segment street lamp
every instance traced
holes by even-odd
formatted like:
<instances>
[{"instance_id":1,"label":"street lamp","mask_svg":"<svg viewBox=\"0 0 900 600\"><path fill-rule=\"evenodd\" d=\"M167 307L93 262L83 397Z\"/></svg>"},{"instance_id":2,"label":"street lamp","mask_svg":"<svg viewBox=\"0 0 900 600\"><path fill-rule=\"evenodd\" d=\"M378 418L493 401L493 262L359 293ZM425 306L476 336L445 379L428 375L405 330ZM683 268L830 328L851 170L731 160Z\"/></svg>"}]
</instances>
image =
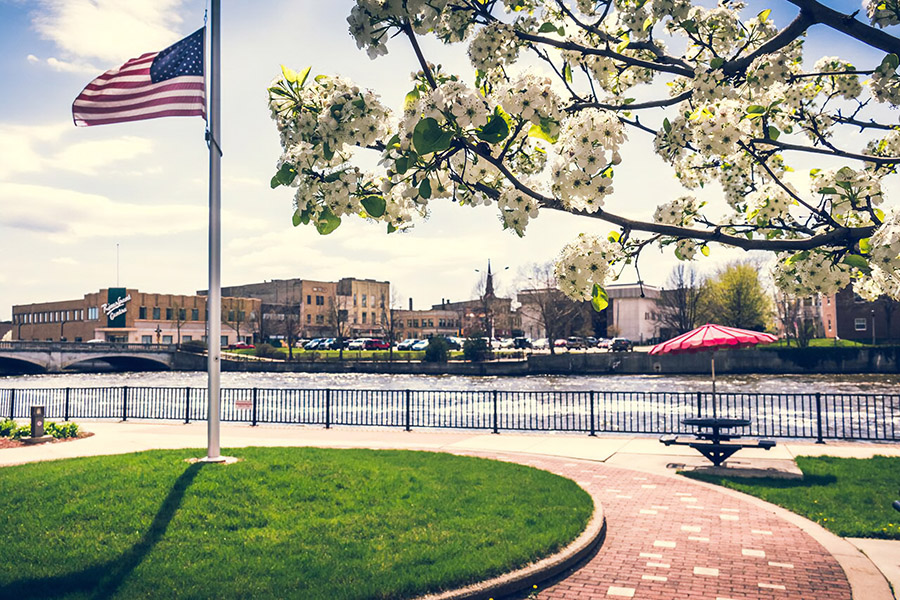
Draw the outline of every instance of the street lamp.
<instances>
[{"instance_id":1,"label":"street lamp","mask_svg":"<svg viewBox=\"0 0 900 600\"><path fill-rule=\"evenodd\" d=\"M875 319L875 309L873 308L871 309L872 325L872 345L874 346L876 343Z\"/></svg>"},{"instance_id":2,"label":"street lamp","mask_svg":"<svg viewBox=\"0 0 900 600\"><path fill-rule=\"evenodd\" d=\"M158 323L156 330L155 329L156 337L156 342L159 347L161 340L161 333L162 331L160 326Z\"/></svg>"}]
</instances>

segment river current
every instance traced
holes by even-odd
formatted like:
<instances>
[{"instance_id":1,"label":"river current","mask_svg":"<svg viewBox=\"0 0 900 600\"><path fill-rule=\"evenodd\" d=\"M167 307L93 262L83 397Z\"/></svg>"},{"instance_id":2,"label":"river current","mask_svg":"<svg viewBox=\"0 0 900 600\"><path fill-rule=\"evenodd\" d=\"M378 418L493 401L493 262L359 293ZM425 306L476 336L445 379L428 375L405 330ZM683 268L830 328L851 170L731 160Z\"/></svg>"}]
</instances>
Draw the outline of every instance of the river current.
<instances>
[{"instance_id":1,"label":"river current","mask_svg":"<svg viewBox=\"0 0 900 600\"><path fill-rule=\"evenodd\" d=\"M344 373L249 373L225 372L221 375L221 388L251 388L413 390L593 391L707 392L712 389L709 375L520 376L512 377ZM717 377L716 386L718 392L806 394L818 392L839 393L900 394L900 374L860 375L726 375ZM122 373L84 373L12 376L0 377L0 388L132 387L207 387L206 372L126 372Z\"/></svg>"}]
</instances>

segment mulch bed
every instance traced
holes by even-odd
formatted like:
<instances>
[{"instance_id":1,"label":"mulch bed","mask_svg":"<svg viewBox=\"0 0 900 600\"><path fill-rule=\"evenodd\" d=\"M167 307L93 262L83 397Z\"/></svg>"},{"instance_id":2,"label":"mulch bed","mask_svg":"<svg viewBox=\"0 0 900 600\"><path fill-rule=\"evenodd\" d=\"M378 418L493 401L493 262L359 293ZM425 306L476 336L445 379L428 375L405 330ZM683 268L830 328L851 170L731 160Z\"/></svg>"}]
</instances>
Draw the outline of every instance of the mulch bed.
<instances>
[{"instance_id":1,"label":"mulch bed","mask_svg":"<svg viewBox=\"0 0 900 600\"><path fill-rule=\"evenodd\" d=\"M0 438L0 450L8 448L14 448L23 446L26 444L19 440L14 440L10 438ZM92 436L94 433L86 432L79 432L77 437L71 438L55 439L51 442L46 443L60 443L67 442L83 438Z\"/></svg>"}]
</instances>

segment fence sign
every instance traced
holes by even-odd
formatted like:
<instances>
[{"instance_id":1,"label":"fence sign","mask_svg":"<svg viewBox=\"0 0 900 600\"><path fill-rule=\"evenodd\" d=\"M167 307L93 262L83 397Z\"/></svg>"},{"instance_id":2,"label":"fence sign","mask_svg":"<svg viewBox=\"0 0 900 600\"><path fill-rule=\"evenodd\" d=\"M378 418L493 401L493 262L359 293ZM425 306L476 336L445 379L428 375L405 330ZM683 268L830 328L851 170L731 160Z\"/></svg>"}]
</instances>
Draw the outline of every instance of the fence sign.
<instances>
[{"instance_id":1,"label":"fence sign","mask_svg":"<svg viewBox=\"0 0 900 600\"><path fill-rule=\"evenodd\" d=\"M237 398L234 403L235 409L240 410L248 410L252 409L252 401L249 399L241 398Z\"/></svg>"}]
</instances>

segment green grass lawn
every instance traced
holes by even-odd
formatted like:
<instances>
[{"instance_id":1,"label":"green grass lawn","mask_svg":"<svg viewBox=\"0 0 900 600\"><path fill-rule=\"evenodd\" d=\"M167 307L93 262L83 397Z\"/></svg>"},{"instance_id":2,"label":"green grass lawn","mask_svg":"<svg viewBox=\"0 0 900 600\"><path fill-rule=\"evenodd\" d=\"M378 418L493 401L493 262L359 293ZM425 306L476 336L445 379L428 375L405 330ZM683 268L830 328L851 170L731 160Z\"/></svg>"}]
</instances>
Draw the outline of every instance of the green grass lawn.
<instances>
[{"instance_id":1,"label":"green grass lawn","mask_svg":"<svg viewBox=\"0 0 900 600\"><path fill-rule=\"evenodd\" d=\"M817 338L809 340L808 347L821 347L825 348L836 347L864 347L869 345L867 344L849 340L829 338ZM796 348L797 344L796 340L791 340L781 339L771 344L767 344L764 348L770 348L789 347Z\"/></svg>"},{"instance_id":2,"label":"green grass lawn","mask_svg":"<svg viewBox=\"0 0 900 600\"><path fill-rule=\"evenodd\" d=\"M184 457L203 456L203 451L159 451L38 463L0 469L0 494L4 508L0 521L0 598L277 598L332 599L408 598L481 580L517 567L560 549L582 532L593 510L591 498L573 482L526 466L474 458L422 452L285 448L246 448L226 452L244 460L231 466L184 463Z\"/></svg>"},{"instance_id":3,"label":"green grass lawn","mask_svg":"<svg viewBox=\"0 0 900 600\"><path fill-rule=\"evenodd\" d=\"M891 507L892 502L900 498L900 458L877 456L870 459L848 459L829 457L797 457L795 461L804 474L804 480L728 478L686 473L690 477L718 484L744 492L785 508L818 523L835 534L845 537L900 539L900 514Z\"/></svg>"}]
</instances>

